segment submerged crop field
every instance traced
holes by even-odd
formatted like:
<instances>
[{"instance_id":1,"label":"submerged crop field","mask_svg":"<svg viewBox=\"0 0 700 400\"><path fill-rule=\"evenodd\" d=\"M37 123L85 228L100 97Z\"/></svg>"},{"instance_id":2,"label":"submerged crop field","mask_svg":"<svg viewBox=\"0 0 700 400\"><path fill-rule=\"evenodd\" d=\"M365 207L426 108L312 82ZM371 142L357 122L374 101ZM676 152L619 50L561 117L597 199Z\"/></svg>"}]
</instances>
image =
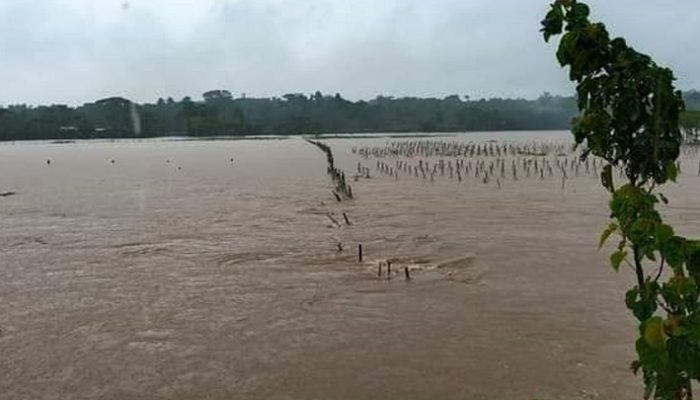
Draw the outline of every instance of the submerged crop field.
<instances>
[{"instance_id":1,"label":"submerged crop field","mask_svg":"<svg viewBox=\"0 0 700 400\"><path fill-rule=\"evenodd\" d=\"M633 356L629 318L620 297L631 277L610 274L606 253L595 250L601 228L607 220L605 191L599 185L600 162L581 161L566 132L508 132L424 137L315 138L332 152L334 173L330 174L327 153L299 137L282 140L7 143L0 145L0 191L15 193L0 199L2 264L0 275L0 385L6 398L146 398L145 392L161 398L274 398L284 392L291 398L545 398L636 398L638 383L625 367ZM684 147L678 183L664 189L671 202L660 211L684 233L698 235L699 157L694 147ZM352 197L340 191L339 182L351 187Z\"/></svg>"}]
</instances>

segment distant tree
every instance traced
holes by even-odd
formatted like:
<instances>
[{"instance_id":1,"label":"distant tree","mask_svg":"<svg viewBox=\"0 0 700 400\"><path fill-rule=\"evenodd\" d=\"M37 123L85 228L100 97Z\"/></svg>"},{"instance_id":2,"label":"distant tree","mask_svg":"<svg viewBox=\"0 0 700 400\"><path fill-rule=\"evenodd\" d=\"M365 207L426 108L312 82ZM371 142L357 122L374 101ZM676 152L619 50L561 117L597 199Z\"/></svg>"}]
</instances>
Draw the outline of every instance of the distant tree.
<instances>
[{"instance_id":1,"label":"distant tree","mask_svg":"<svg viewBox=\"0 0 700 400\"><path fill-rule=\"evenodd\" d=\"M227 101L232 100L232 95L230 91L226 90L211 90L202 94L205 102L212 102Z\"/></svg>"},{"instance_id":2,"label":"distant tree","mask_svg":"<svg viewBox=\"0 0 700 400\"><path fill-rule=\"evenodd\" d=\"M445 97L444 100L445 102L452 103L460 103L462 102L459 96L460 95L453 94L455 95L450 95Z\"/></svg>"},{"instance_id":3,"label":"distant tree","mask_svg":"<svg viewBox=\"0 0 700 400\"><path fill-rule=\"evenodd\" d=\"M684 92L683 96L687 109L692 110L696 110L700 111L700 92L695 90L690 90L692 91Z\"/></svg>"},{"instance_id":4,"label":"distant tree","mask_svg":"<svg viewBox=\"0 0 700 400\"><path fill-rule=\"evenodd\" d=\"M94 126L91 137L110 137L117 138L130 137L133 133L133 123L130 111L131 101L121 97L111 97L96 101L95 103L84 105L81 109L81 115Z\"/></svg>"},{"instance_id":5,"label":"distant tree","mask_svg":"<svg viewBox=\"0 0 700 400\"><path fill-rule=\"evenodd\" d=\"M300 93L290 93L282 96L286 101L292 103L297 102L304 102L308 100L308 99L304 94Z\"/></svg>"}]
</instances>

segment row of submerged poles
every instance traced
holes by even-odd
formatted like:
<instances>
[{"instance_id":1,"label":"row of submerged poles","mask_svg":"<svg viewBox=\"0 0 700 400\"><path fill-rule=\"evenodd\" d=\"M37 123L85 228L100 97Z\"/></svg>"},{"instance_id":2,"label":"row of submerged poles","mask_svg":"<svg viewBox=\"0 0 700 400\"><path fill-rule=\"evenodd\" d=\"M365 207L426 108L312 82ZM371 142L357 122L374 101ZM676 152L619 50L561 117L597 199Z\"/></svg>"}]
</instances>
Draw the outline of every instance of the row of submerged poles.
<instances>
[{"instance_id":1,"label":"row of submerged poles","mask_svg":"<svg viewBox=\"0 0 700 400\"><path fill-rule=\"evenodd\" d=\"M542 181L549 178L561 178L561 187L564 188L566 181L572 177L581 175L598 177L598 172L605 164L604 160L592 157L584 159L569 143L536 141L522 143L500 143L493 141L485 143L466 143L437 140L416 140L412 141L390 141L385 146L362 147L353 147L352 152L366 160L373 158L376 162L375 169L380 173L398 180L401 175L434 181L436 176L447 176L460 182L472 177L485 184L493 182L500 188L504 181L509 180L516 181L527 178L537 178ZM369 175L368 168L358 161L357 169L359 174ZM617 168L619 175L624 177L624 170ZM700 177L700 162L697 173ZM680 161L677 165L680 174Z\"/></svg>"},{"instance_id":2,"label":"row of submerged poles","mask_svg":"<svg viewBox=\"0 0 700 400\"><path fill-rule=\"evenodd\" d=\"M327 158L327 173L331 176L334 186L333 194L338 202L342 201L341 195L346 198L353 199L352 188L346 181L344 172L335 167L333 154L329 146L324 143L307 139L307 142L317 147L325 153Z\"/></svg>"},{"instance_id":3,"label":"row of submerged poles","mask_svg":"<svg viewBox=\"0 0 700 400\"><path fill-rule=\"evenodd\" d=\"M333 153L329 146L322 142L306 139L307 142L315 146L324 152L327 158L327 172L330 175L334 185L334 189L332 192L338 203L341 203L344 197L351 200L353 198L351 186L345 182L345 174L339 169L335 167ZM338 228L342 226L341 224L330 211L325 214L333 224ZM342 211L342 215L347 226L352 225L352 224L346 212ZM338 241L337 248L339 252L343 252L343 246L341 241ZM358 247L360 261L362 261L362 249L360 244Z\"/></svg>"},{"instance_id":4,"label":"row of submerged poles","mask_svg":"<svg viewBox=\"0 0 700 400\"><path fill-rule=\"evenodd\" d=\"M344 172L335 167L333 154L330 146L324 143L307 139L307 142L315 146L324 152L327 157L327 172L331 177L335 187L333 194L338 202L342 202L341 195L349 199L353 198L351 185L347 184ZM382 278L383 267L385 267L387 279L391 279L392 273L391 264L391 260L379 261L378 268L378 276ZM326 215L334 225L338 228L342 226L332 213L327 212ZM364 257L362 243L357 245L358 253L358 262L362 263ZM364 168L359 175L356 175L356 179L362 177L369 178L369 168ZM404 269L405 280L411 280L410 269L406 266ZM346 212L341 212L347 226L352 225ZM344 251L342 241L338 241L337 249L340 252Z\"/></svg>"}]
</instances>

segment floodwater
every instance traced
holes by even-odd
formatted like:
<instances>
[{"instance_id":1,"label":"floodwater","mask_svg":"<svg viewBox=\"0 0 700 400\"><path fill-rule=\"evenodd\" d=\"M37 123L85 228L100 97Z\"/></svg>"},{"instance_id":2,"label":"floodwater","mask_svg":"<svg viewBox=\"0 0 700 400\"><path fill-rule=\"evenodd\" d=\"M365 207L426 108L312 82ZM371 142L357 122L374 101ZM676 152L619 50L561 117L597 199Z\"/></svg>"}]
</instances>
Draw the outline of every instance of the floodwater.
<instances>
[{"instance_id":1,"label":"floodwater","mask_svg":"<svg viewBox=\"0 0 700 400\"><path fill-rule=\"evenodd\" d=\"M356 197L338 204L333 195L324 153L297 137L282 140L0 143L0 190L17 193L0 199L0 399L637 399L642 387L627 367L635 355L632 343L637 327L623 305L624 291L633 281L628 273L614 274L607 262L607 250L597 251L597 238L607 220L607 196L592 173L569 177L563 188L560 178L532 176L495 182L469 176L461 182L439 174L432 180L401 173L397 178L376 170L377 157L364 158L351 149L419 138L326 138ZM680 182L663 190L672 203L662 211L683 235L700 236L698 157L686 155ZM483 143L490 139L513 142L569 140L566 132L457 135L433 140ZM393 276L377 276L378 262L392 259ZM350 179L359 163L370 169L371 178ZM364 262L357 260L358 243L364 247ZM404 267L410 268L412 280L404 280ZM352 225L345 224L341 213L345 211Z\"/></svg>"}]
</instances>

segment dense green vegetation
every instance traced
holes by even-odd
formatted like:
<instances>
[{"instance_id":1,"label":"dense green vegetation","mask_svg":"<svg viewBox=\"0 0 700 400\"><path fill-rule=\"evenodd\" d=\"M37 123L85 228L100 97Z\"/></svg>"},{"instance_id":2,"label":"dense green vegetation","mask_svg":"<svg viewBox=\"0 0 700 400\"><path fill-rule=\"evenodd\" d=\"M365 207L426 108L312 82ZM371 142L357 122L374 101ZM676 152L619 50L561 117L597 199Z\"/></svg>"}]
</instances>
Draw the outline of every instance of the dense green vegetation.
<instances>
[{"instance_id":1,"label":"dense green vegetation","mask_svg":"<svg viewBox=\"0 0 700 400\"><path fill-rule=\"evenodd\" d=\"M556 56L560 64L569 68L569 78L577 83L577 97L580 114L574 121L572 129L576 142L584 147L584 157L589 154L602 158L608 163L601 175L603 185L611 194L610 209L612 221L601 237L601 247L612 234L618 238L616 248L609 258L614 269L629 268L636 278L636 285L625 294L625 303L639 323L638 337L635 343L638 358L630 365L635 374L641 372L645 388L644 399L684 400L693 398L691 382L700 378L700 241L676 235L672 227L664 223L656 205L669 202L657 189L668 181L674 181L679 171L677 162L683 137L680 127L680 114L684 108L683 95L673 87L674 75L670 69L658 66L650 57L634 50L621 38L611 39L604 25L589 21L589 7L575 0L556 0L542 23L545 41L562 34ZM612 168L619 168L625 178L621 186L614 185Z\"/></svg>"},{"instance_id":2,"label":"dense green vegetation","mask_svg":"<svg viewBox=\"0 0 700 400\"><path fill-rule=\"evenodd\" d=\"M681 114L681 125L685 127L691 128L700 129L700 111L687 111Z\"/></svg>"},{"instance_id":3,"label":"dense green vegetation","mask_svg":"<svg viewBox=\"0 0 700 400\"><path fill-rule=\"evenodd\" d=\"M205 93L202 101L194 101L187 97L179 101L159 99L155 104L134 104L124 98L110 98L73 108L61 105L33 107L18 105L0 109L0 140L145 137L178 135L201 136L255 134L279 134L341 132L454 131L477 130L509 130L565 128L575 111L574 99L544 95L533 101L517 99L464 100L455 95L443 99L427 98L396 98L380 96L370 101L350 102L339 95L327 96L317 92L313 95L289 94L279 98L233 98L227 90L217 90Z\"/></svg>"},{"instance_id":4,"label":"dense green vegetation","mask_svg":"<svg viewBox=\"0 0 700 400\"><path fill-rule=\"evenodd\" d=\"M13 105L0 108L0 140L155 137L160 136L205 136L259 134L334 133L343 132L407 132L565 129L576 112L576 103L573 97L552 96L546 93L535 100L497 98L473 100L455 95L442 98L398 98L379 96L369 101L348 101L338 94L330 96L317 92L311 95L288 94L278 98L234 98L228 90L213 90L203 94L202 100L195 101L187 96L178 102L169 97L150 104L137 104L123 98L113 97L75 107L62 105L42 106ZM700 110L700 92L687 92L686 97Z\"/></svg>"}]
</instances>

